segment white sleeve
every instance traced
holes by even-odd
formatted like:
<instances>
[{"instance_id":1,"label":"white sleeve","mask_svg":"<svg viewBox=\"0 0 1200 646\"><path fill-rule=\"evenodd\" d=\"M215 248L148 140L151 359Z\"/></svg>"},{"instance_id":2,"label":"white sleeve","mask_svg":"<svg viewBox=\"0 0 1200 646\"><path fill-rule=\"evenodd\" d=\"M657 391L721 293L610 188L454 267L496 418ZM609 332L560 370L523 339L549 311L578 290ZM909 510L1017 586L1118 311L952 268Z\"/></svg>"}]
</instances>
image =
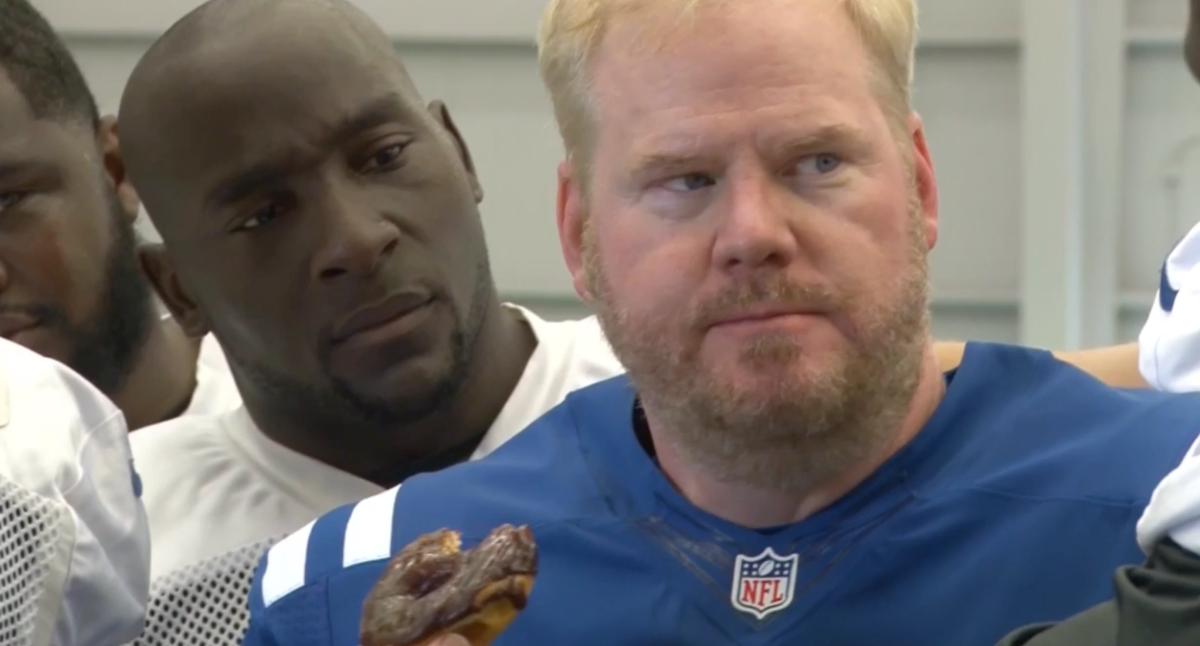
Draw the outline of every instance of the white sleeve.
<instances>
[{"instance_id":1,"label":"white sleeve","mask_svg":"<svg viewBox=\"0 0 1200 646\"><path fill-rule=\"evenodd\" d=\"M62 494L72 513L76 527L70 574L65 583L63 610L56 628L59 646L121 644L139 636L143 625L149 585L149 538L147 520L139 498L140 492L132 466L124 419L119 413L88 432L79 451L79 479Z\"/></svg>"},{"instance_id":2,"label":"white sleeve","mask_svg":"<svg viewBox=\"0 0 1200 646\"><path fill-rule=\"evenodd\" d=\"M60 576L59 582L51 582L50 591L61 594L60 602L44 609L53 614L53 643L57 646L114 646L137 638L143 624L148 592L149 533L130 454L126 425L120 411L90 384L64 367L0 340L0 377L0 389L7 392L7 418L0 421L0 477L67 509L62 561L53 568Z\"/></svg>"},{"instance_id":3,"label":"white sleeve","mask_svg":"<svg viewBox=\"0 0 1200 646\"><path fill-rule=\"evenodd\" d=\"M1200 391L1200 225L1198 223L1170 253L1160 272L1160 284L1151 311L1139 337L1139 369L1144 379L1155 389L1173 392Z\"/></svg>"}]
</instances>

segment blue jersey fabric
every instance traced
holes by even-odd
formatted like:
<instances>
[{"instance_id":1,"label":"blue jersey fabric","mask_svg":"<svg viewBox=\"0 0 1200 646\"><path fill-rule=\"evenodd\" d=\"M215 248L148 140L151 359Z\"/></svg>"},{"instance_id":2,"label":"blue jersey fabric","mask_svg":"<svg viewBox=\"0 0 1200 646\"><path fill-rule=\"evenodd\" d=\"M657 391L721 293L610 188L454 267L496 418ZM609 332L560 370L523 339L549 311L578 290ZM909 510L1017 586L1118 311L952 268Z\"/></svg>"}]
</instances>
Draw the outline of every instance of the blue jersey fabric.
<instances>
[{"instance_id":1,"label":"blue jersey fabric","mask_svg":"<svg viewBox=\"0 0 1200 646\"><path fill-rule=\"evenodd\" d=\"M867 480L827 509L797 524L766 531L747 530L701 511L679 496L641 446L634 431L635 392L623 377L579 391L489 458L409 481L363 509L385 509L390 518L380 527L393 554L421 534L445 527L461 530L468 548L503 523L530 525L540 548L540 570L528 607L497 642L498 646L585 645L639 645L990 646L1016 626L1064 618L1110 597L1113 568L1143 560L1135 542L1135 524L1157 481L1179 462L1200 429L1200 397L1112 390L1043 352L996 345L970 344L960 369L949 375L946 397L920 435ZM260 568L251 596L250 646L357 646L363 600L386 566L386 558L349 563L346 554L360 553L363 522L369 515L350 506L319 519L290 548L273 551ZM276 598L264 598L263 579L281 574L296 577L296 589ZM740 593L752 602L788 602L762 618L733 606ZM738 556L757 557L769 549L783 560L773 565L736 563Z\"/></svg>"}]
</instances>

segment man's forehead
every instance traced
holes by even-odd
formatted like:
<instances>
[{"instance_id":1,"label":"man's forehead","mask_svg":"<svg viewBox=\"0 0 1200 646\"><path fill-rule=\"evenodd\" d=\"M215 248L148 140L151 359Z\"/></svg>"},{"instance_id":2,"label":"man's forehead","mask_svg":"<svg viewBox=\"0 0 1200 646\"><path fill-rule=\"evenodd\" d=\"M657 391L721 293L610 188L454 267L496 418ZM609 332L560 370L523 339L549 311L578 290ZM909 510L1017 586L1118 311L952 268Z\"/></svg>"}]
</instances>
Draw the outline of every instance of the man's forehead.
<instances>
[{"instance_id":1,"label":"man's forehead","mask_svg":"<svg viewBox=\"0 0 1200 646\"><path fill-rule=\"evenodd\" d=\"M141 62L124 97L150 119L209 94L228 104L243 95L257 101L274 100L284 103L338 98L389 77L408 78L386 35L371 32L372 25L364 24L339 3L318 2L262 2L223 2L207 4L197 17L190 16L167 32Z\"/></svg>"},{"instance_id":2,"label":"man's forehead","mask_svg":"<svg viewBox=\"0 0 1200 646\"><path fill-rule=\"evenodd\" d=\"M10 80L2 66L0 66L0 130L12 130L22 128L26 124L34 120L35 116L29 103L18 87Z\"/></svg>"},{"instance_id":3,"label":"man's forehead","mask_svg":"<svg viewBox=\"0 0 1200 646\"><path fill-rule=\"evenodd\" d=\"M90 156L97 154L93 146L84 147L72 145L91 141L90 129L86 124L65 121L55 117L37 118L18 88L0 73L0 169L10 169L18 164L35 163L48 164L64 154Z\"/></svg>"},{"instance_id":4,"label":"man's forehead","mask_svg":"<svg viewBox=\"0 0 1200 646\"><path fill-rule=\"evenodd\" d=\"M716 86L775 81L787 83L801 77L834 74L857 67L864 67L868 61L865 47L844 10L835 2L817 2L814 7L797 7L793 3L770 1L753 3L721 3L686 17L652 10L638 20L619 18L605 34L593 59L591 73L598 85L610 80L646 84L655 88L695 84L702 74L705 83Z\"/></svg>"},{"instance_id":5,"label":"man's forehead","mask_svg":"<svg viewBox=\"0 0 1200 646\"><path fill-rule=\"evenodd\" d=\"M420 118L420 106L394 77L372 69L359 67L342 71L332 69L314 70L308 74L287 72L258 74L251 71L199 83L200 92L178 89L158 101L156 126L164 138L157 144L150 144L161 153L174 157L210 150L216 158L233 157L285 146L298 147L315 143L340 124L370 108L388 109L396 120L415 122Z\"/></svg>"},{"instance_id":6,"label":"man's forehead","mask_svg":"<svg viewBox=\"0 0 1200 646\"><path fill-rule=\"evenodd\" d=\"M228 146L222 146L206 169L191 175L205 183L205 207L233 202L246 192L289 174L293 170L317 162L355 138L383 126L410 132L420 129L423 120L406 98L393 91L383 93L355 105L348 104L311 115L300 109L280 119L230 134Z\"/></svg>"},{"instance_id":7,"label":"man's forehead","mask_svg":"<svg viewBox=\"0 0 1200 646\"><path fill-rule=\"evenodd\" d=\"M184 193L189 204L213 177L278 154L311 146L332 126L382 94L394 92L419 99L384 33L341 1L231 2L208 3L173 27L151 48L131 77L121 105L126 154L130 172L152 213L177 213Z\"/></svg>"},{"instance_id":8,"label":"man's forehead","mask_svg":"<svg viewBox=\"0 0 1200 646\"><path fill-rule=\"evenodd\" d=\"M658 86L647 85L635 92L623 93L624 100L614 100L615 93L600 97L596 110L599 128L619 138L636 140L638 148L685 151L722 145L721 140L752 134L760 138L797 140L802 139L816 140L826 135L864 129L877 115L880 106L864 82L859 88L843 79L834 79L831 84L805 84L794 86L756 86L748 84L710 92L696 91L692 88L675 91Z\"/></svg>"},{"instance_id":9,"label":"man's forehead","mask_svg":"<svg viewBox=\"0 0 1200 646\"><path fill-rule=\"evenodd\" d=\"M602 128L611 126L659 131L664 138L685 140L727 120L734 128L749 115L761 115L777 121L793 121L802 129L823 128L848 108L874 105L868 57L853 31L845 24L840 35L821 28L820 20L775 28L761 17L744 13L732 23L676 27L667 41L634 53L618 31L603 45L592 69L597 118ZM763 30L763 38L754 43L742 42L740 28ZM642 24L626 35L646 29Z\"/></svg>"},{"instance_id":10,"label":"man's forehead","mask_svg":"<svg viewBox=\"0 0 1200 646\"><path fill-rule=\"evenodd\" d=\"M226 57L242 58L247 50L256 58L269 57L279 52L285 56L316 55L350 49L369 58L390 47L387 37L365 14L344 0L220 0L207 2L172 26L155 44L147 56L157 65L167 65L183 61L199 62Z\"/></svg>"}]
</instances>

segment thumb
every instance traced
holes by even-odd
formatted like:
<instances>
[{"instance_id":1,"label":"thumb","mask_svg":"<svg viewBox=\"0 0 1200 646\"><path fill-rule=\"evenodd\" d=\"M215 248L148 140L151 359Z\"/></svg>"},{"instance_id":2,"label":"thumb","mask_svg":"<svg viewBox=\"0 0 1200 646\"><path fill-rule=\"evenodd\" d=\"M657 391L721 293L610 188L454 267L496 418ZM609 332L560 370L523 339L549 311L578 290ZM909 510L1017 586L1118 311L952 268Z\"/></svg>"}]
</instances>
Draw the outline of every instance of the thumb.
<instances>
[{"instance_id":1,"label":"thumb","mask_svg":"<svg viewBox=\"0 0 1200 646\"><path fill-rule=\"evenodd\" d=\"M448 635L432 642L429 646L471 646L470 641L459 635Z\"/></svg>"}]
</instances>

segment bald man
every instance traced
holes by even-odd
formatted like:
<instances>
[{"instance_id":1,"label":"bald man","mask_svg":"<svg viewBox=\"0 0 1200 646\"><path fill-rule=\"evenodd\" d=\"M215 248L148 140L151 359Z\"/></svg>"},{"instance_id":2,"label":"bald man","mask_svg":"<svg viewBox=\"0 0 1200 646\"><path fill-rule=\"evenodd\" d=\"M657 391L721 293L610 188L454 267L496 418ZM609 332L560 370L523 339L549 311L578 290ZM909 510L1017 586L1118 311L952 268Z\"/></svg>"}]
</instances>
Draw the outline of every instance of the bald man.
<instances>
[{"instance_id":1,"label":"bald man","mask_svg":"<svg viewBox=\"0 0 1200 646\"><path fill-rule=\"evenodd\" d=\"M230 415L172 423L145 433L132 444L142 472L155 549L152 567L156 575L240 545L297 529L323 511L376 494L410 476L488 454L576 388L621 371L594 319L549 324L525 309L501 303L490 272L479 207L484 195L470 155L446 105L423 101L386 35L367 17L347 2L316 0L242 2L221 0L205 4L172 27L139 62L121 102L123 144L130 175L165 243L171 279L160 285L168 307L193 337L213 332L224 347L246 406Z\"/></svg>"}]
</instances>

